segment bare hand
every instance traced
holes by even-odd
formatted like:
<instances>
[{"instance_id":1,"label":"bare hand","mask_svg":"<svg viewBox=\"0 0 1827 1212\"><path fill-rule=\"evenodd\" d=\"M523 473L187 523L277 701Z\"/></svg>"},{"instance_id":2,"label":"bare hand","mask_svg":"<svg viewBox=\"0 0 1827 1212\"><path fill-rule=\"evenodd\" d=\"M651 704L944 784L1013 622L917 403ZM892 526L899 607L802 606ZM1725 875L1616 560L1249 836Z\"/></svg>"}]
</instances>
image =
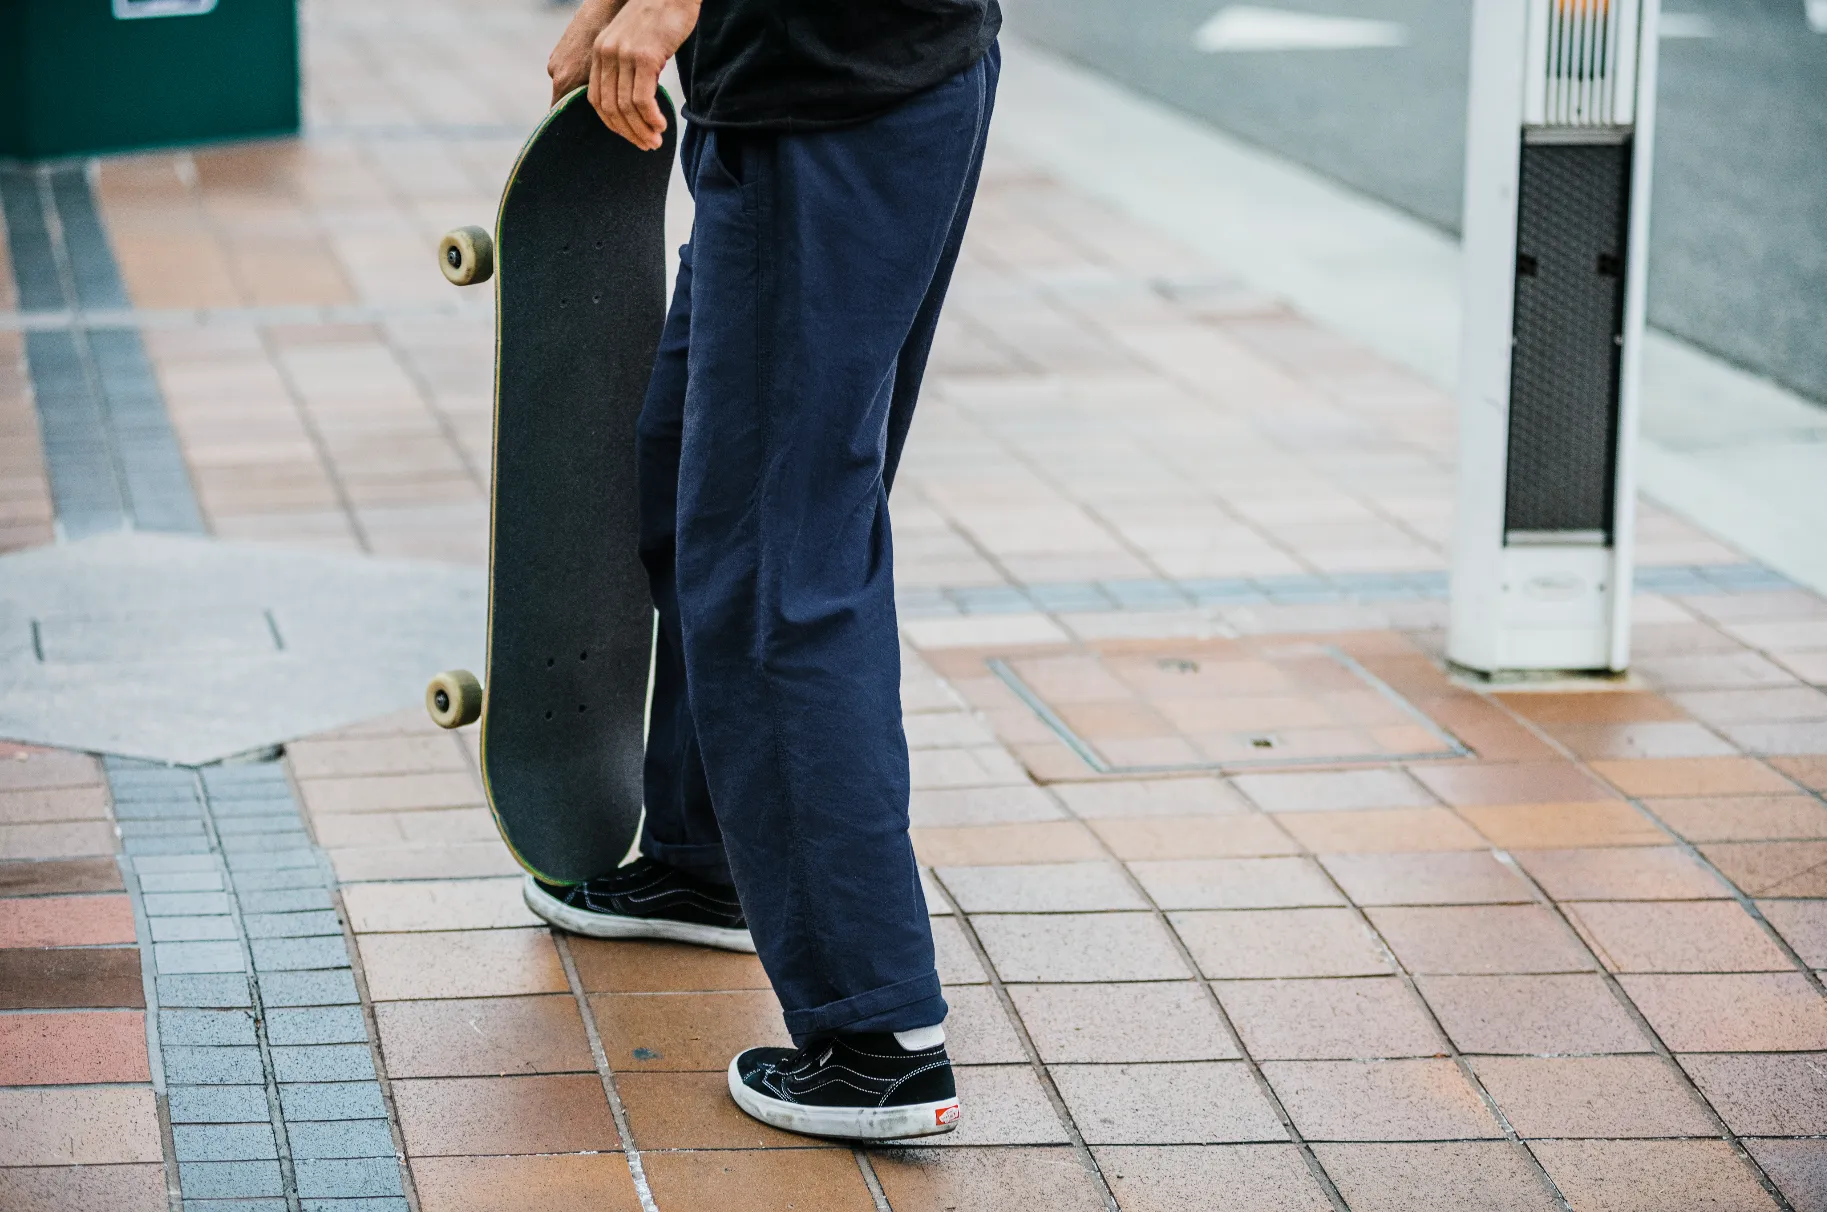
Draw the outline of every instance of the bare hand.
<instances>
[{"instance_id":1,"label":"bare hand","mask_svg":"<svg viewBox=\"0 0 1827 1212\"><path fill-rule=\"evenodd\" d=\"M595 40L614 17L622 5L623 0L583 0L548 59L547 70L552 82L551 104L555 104L573 90L589 82Z\"/></svg>"},{"instance_id":2,"label":"bare hand","mask_svg":"<svg viewBox=\"0 0 1827 1212\"><path fill-rule=\"evenodd\" d=\"M667 121L656 100L659 72L693 30L698 17L699 0L625 0L612 20L595 38L589 74L589 100L608 127L641 149L654 150L662 146Z\"/></svg>"}]
</instances>

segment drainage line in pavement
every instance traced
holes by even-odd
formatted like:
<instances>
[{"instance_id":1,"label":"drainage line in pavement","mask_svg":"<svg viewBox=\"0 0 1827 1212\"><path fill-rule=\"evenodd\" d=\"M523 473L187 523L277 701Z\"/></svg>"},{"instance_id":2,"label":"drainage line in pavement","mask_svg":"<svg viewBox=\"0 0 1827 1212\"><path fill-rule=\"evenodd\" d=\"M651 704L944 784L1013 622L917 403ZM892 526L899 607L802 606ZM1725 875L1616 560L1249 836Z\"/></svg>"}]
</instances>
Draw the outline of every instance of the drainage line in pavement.
<instances>
[{"instance_id":1,"label":"drainage line in pavement","mask_svg":"<svg viewBox=\"0 0 1827 1212\"><path fill-rule=\"evenodd\" d=\"M565 932L554 930L552 936L563 967L571 994L578 1005L593 1059L621 1141L623 1152L643 1212L658 1212L645 1172L641 1156L632 1135L626 1109L620 1097L594 1017L594 1011L584 990Z\"/></svg>"},{"instance_id":2,"label":"drainage line in pavement","mask_svg":"<svg viewBox=\"0 0 1827 1212\"><path fill-rule=\"evenodd\" d=\"M860 1172L869 1191L877 1212L893 1212L870 1157L863 1147L857 1145L852 1151Z\"/></svg>"}]
</instances>

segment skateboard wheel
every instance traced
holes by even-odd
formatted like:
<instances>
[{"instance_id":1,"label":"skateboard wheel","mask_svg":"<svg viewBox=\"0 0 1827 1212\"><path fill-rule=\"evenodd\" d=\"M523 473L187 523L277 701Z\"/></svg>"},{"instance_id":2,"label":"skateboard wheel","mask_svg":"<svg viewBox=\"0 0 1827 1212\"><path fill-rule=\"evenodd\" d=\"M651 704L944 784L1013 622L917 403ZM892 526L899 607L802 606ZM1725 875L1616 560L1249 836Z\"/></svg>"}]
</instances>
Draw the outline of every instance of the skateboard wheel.
<instances>
[{"instance_id":1,"label":"skateboard wheel","mask_svg":"<svg viewBox=\"0 0 1827 1212\"><path fill-rule=\"evenodd\" d=\"M439 251L440 268L449 282L461 286L484 283L491 278L494 270L494 247L491 235L483 228L476 226L464 226L448 232L440 242Z\"/></svg>"},{"instance_id":2,"label":"skateboard wheel","mask_svg":"<svg viewBox=\"0 0 1827 1212\"><path fill-rule=\"evenodd\" d=\"M426 690L426 704L428 712L434 722L444 729L455 729L474 722L481 716L483 700L482 686L474 674L465 669L441 672L431 680Z\"/></svg>"}]
</instances>

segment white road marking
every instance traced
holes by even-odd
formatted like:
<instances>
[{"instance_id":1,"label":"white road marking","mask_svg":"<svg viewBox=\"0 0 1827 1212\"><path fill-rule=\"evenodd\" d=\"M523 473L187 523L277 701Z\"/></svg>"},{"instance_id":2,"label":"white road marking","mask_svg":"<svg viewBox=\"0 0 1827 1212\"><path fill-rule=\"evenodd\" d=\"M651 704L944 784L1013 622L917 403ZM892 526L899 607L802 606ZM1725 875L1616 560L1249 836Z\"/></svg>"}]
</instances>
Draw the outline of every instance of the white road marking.
<instances>
[{"instance_id":1,"label":"white road marking","mask_svg":"<svg viewBox=\"0 0 1827 1212\"><path fill-rule=\"evenodd\" d=\"M1394 22L1340 17L1245 5L1231 5L1218 12L1196 31L1193 42L1198 49L1212 53L1379 48L1400 46L1408 42L1405 27ZM1821 5L1827 0L1808 0Z\"/></svg>"},{"instance_id":2,"label":"white road marking","mask_svg":"<svg viewBox=\"0 0 1827 1212\"><path fill-rule=\"evenodd\" d=\"M1811 30L1817 33L1827 33L1827 0L1804 0L1804 10L1806 22Z\"/></svg>"}]
</instances>

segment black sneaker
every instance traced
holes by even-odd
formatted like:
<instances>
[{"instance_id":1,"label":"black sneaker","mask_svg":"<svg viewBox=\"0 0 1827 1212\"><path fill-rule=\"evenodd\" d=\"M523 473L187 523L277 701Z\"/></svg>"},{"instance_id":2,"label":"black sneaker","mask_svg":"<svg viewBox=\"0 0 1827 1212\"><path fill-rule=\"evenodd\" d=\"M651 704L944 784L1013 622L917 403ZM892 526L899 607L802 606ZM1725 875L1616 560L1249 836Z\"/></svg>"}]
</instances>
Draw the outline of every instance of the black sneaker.
<instances>
[{"instance_id":1,"label":"black sneaker","mask_svg":"<svg viewBox=\"0 0 1827 1212\"><path fill-rule=\"evenodd\" d=\"M950 1062L942 1039L932 1047L905 1048L891 1032L837 1035L798 1049L767 1047L747 1049L732 1060L728 1070L728 1086L735 1101L748 1115L776 1127L801 1134L853 1139L882 1140L952 1132L959 1120L960 1108Z\"/></svg>"},{"instance_id":2,"label":"black sneaker","mask_svg":"<svg viewBox=\"0 0 1827 1212\"><path fill-rule=\"evenodd\" d=\"M525 903L537 916L564 930L593 937L619 939L661 939L752 953L756 950L734 888L706 881L656 861L642 858L579 886L553 885L527 875L523 890Z\"/></svg>"}]
</instances>

